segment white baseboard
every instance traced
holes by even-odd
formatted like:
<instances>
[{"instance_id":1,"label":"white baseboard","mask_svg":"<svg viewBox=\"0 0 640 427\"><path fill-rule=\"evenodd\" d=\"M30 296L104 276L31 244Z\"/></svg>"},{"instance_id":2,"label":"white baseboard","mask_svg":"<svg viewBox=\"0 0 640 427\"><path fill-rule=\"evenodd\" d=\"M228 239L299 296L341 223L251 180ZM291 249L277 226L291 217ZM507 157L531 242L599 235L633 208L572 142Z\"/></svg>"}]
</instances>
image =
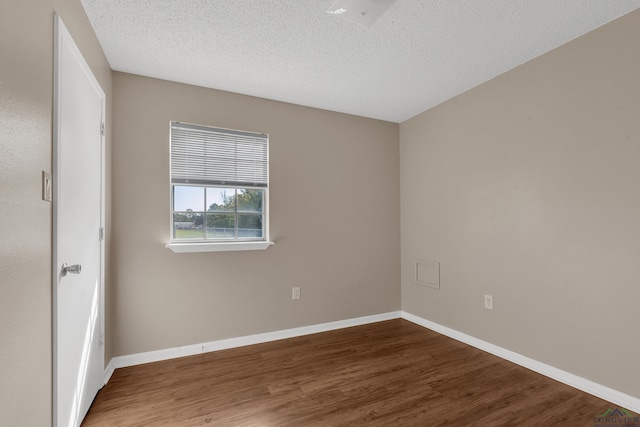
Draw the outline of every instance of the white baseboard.
<instances>
[{"instance_id":1,"label":"white baseboard","mask_svg":"<svg viewBox=\"0 0 640 427\"><path fill-rule=\"evenodd\" d=\"M634 412L640 413L640 399L602 385L482 340L409 313L402 311L398 311L374 315L277 331L160 350L123 356L113 357L105 369L105 385L109 380L115 369L203 353L274 341L367 324L398 318L402 318L416 324L499 357L585 392L618 405Z\"/></svg>"},{"instance_id":2,"label":"white baseboard","mask_svg":"<svg viewBox=\"0 0 640 427\"><path fill-rule=\"evenodd\" d=\"M426 328L507 360L548 377L625 408L636 413L640 413L640 399L562 370L474 337L425 319L403 311L401 317Z\"/></svg>"},{"instance_id":3,"label":"white baseboard","mask_svg":"<svg viewBox=\"0 0 640 427\"><path fill-rule=\"evenodd\" d=\"M256 344L274 341L345 328L394 319L401 318L401 311L397 311L361 317L302 327L221 340L166 349L116 357L112 358L105 371L105 384L111 376L115 369L187 356Z\"/></svg>"},{"instance_id":4,"label":"white baseboard","mask_svg":"<svg viewBox=\"0 0 640 427\"><path fill-rule=\"evenodd\" d=\"M104 384L107 384L113 374L115 370L114 359L112 358L105 369L104 376Z\"/></svg>"}]
</instances>

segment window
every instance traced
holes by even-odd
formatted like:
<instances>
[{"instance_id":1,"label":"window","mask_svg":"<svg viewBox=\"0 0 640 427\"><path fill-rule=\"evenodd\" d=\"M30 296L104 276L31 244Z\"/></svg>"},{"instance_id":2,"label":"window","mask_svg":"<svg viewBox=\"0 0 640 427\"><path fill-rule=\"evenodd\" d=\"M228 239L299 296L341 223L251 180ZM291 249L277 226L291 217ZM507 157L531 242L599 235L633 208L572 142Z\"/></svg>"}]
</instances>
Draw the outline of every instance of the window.
<instances>
[{"instance_id":1,"label":"window","mask_svg":"<svg viewBox=\"0 0 640 427\"><path fill-rule=\"evenodd\" d=\"M170 170L171 174L171 243L167 246L173 249L195 248L194 244L206 244L210 247L222 247L246 242L267 242L267 245L237 246L243 249L264 249L269 245L268 238L268 135L173 122L171 126ZM204 250L201 245L196 251Z\"/></svg>"}]
</instances>

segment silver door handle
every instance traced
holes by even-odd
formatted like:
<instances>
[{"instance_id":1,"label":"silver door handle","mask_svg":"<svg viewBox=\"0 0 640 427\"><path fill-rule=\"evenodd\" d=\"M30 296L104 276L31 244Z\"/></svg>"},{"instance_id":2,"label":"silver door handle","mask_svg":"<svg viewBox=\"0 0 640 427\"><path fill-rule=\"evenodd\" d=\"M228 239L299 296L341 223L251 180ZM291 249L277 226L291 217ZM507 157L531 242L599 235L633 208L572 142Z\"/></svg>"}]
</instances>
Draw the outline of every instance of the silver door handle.
<instances>
[{"instance_id":1,"label":"silver door handle","mask_svg":"<svg viewBox=\"0 0 640 427\"><path fill-rule=\"evenodd\" d=\"M65 263L63 263L61 272L61 276L63 277L67 275L68 273L75 274L80 274L81 270L81 265L79 264L72 265L70 266Z\"/></svg>"}]
</instances>

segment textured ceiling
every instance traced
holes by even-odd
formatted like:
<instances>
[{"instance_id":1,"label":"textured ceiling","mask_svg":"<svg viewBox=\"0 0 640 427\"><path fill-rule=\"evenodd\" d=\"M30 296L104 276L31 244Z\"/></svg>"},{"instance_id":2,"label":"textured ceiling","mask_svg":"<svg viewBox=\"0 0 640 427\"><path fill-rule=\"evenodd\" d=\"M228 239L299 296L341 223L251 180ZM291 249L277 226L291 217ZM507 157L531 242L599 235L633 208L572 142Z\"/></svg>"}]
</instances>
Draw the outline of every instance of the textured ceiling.
<instances>
[{"instance_id":1,"label":"textured ceiling","mask_svg":"<svg viewBox=\"0 0 640 427\"><path fill-rule=\"evenodd\" d=\"M639 7L640 0L398 0L370 29L325 13L333 0L81 0L113 70L120 71L395 122L401 122Z\"/></svg>"}]
</instances>

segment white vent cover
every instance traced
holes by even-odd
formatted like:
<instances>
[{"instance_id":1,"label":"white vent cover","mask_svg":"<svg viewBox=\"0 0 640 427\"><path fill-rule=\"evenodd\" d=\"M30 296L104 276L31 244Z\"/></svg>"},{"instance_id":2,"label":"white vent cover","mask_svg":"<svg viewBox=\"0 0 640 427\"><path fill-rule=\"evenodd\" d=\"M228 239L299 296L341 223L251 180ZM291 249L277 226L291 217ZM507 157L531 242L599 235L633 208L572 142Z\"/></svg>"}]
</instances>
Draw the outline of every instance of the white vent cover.
<instances>
[{"instance_id":1,"label":"white vent cover","mask_svg":"<svg viewBox=\"0 0 640 427\"><path fill-rule=\"evenodd\" d=\"M440 289L440 266L439 262L416 260L415 263L415 282L418 284L436 289Z\"/></svg>"}]
</instances>

